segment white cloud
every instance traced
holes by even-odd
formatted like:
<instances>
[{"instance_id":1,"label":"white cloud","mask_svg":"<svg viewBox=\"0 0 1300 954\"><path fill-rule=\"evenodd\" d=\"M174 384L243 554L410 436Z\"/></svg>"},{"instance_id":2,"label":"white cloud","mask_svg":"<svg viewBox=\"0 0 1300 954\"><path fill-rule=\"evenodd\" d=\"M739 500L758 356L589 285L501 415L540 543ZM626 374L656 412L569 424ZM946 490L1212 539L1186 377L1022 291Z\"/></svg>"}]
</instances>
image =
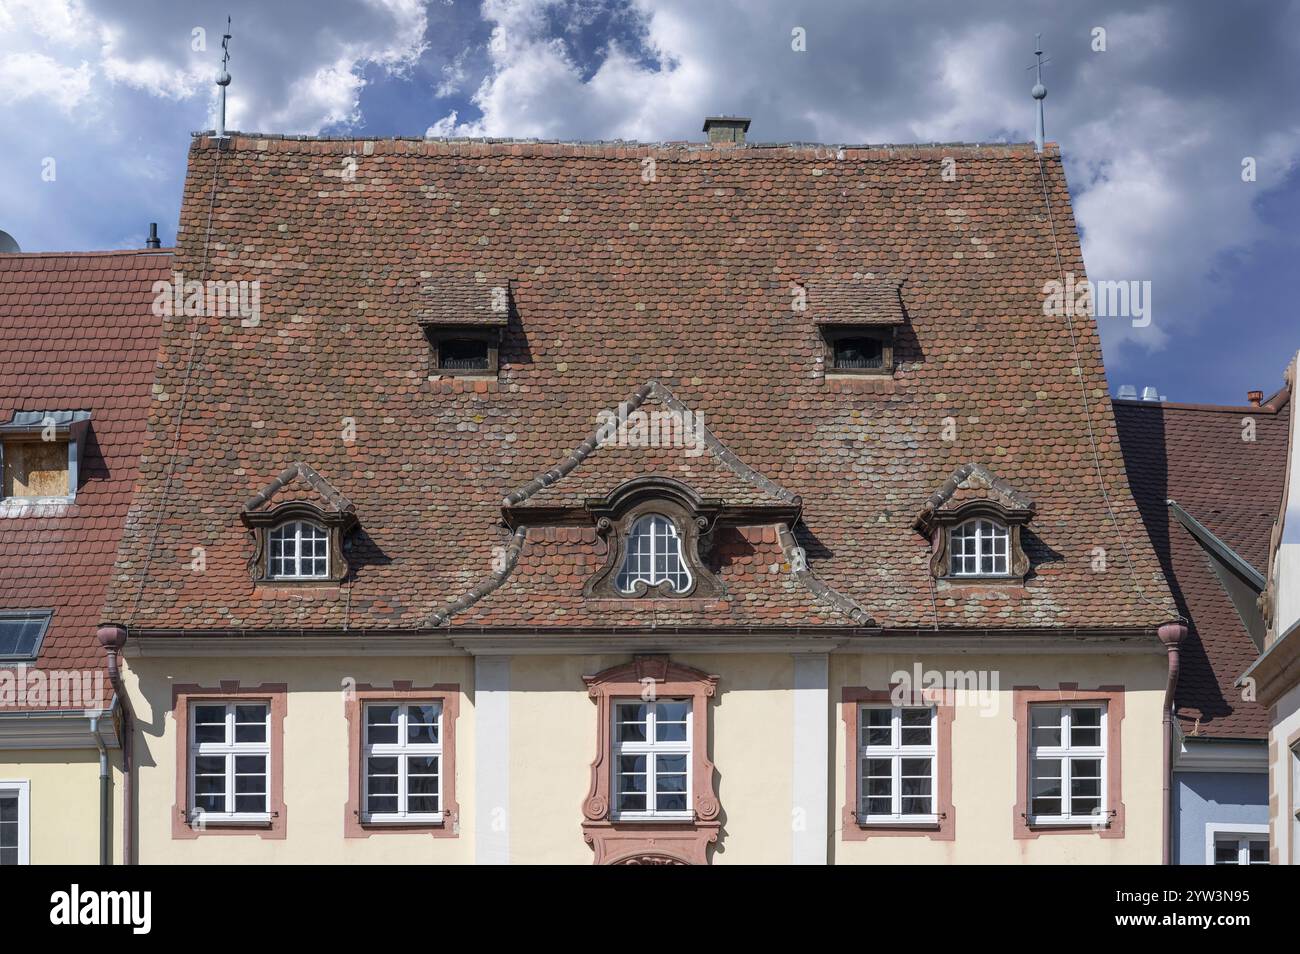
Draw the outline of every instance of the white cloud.
<instances>
[{"instance_id":1,"label":"white cloud","mask_svg":"<svg viewBox=\"0 0 1300 954\"><path fill-rule=\"evenodd\" d=\"M481 13L493 26L490 72L472 98L482 117L462 123L454 113L430 127L430 134L579 138L694 138L704 115L721 111L753 115L752 139L808 139L829 142L987 141L1001 137L1032 139L1031 63L1034 27L1048 25L1047 136L1062 143L1091 278L1152 280L1155 322L1143 330L1115 320L1102 327L1108 341L1127 340L1152 350L1226 301L1218 270L1226 255L1241 253L1268 236L1257 204L1300 160L1300 125L1293 107L1280 116L1268 86L1228 96L1206 78L1218 71L1230 76L1232 50L1246 51L1252 61L1269 57L1248 24L1215 25L1209 15L1176 17L1165 7L1113 0L1086 10L1037 7L1030 16L955 2L922 15L904 3L885 3L869 10L845 0L795 10L780 0L704 3L693 0L635 0L646 44L639 57L616 44L587 79L551 26L558 0L484 0ZM1258 155L1260 182L1243 185L1238 162L1243 155ZM1294 38L1279 24L1273 58L1294 59ZM807 53L790 50L790 30L797 25L806 29ZM1092 27L1107 28L1107 53L1091 51ZM1242 40L1225 35L1241 25Z\"/></svg>"},{"instance_id":2,"label":"white cloud","mask_svg":"<svg viewBox=\"0 0 1300 954\"><path fill-rule=\"evenodd\" d=\"M27 100L42 100L52 104L64 113L72 115L90 96L93 75L89 64L83 61L77 66L66 66L41 53L0 53L0 99L9 104L20 104Z\"/></svg>"}]
</instances>

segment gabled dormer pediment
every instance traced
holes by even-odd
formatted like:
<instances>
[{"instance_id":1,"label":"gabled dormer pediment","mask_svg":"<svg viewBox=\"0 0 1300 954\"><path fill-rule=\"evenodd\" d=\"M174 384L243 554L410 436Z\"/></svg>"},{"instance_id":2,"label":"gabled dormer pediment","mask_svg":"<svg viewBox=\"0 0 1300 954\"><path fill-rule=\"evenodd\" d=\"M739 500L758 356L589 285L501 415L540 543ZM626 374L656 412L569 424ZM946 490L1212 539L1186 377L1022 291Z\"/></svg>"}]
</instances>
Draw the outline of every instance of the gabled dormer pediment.
<instances>
[{"instance_id":1,"label":"gabled dormer pediment","mask_svg":"<svg viewBox=\"0 0 1300 954\"><path fill-rule=\"evenodd\" d=\"M1018 491L1007 481L997 477L984 465L972 462L961 466L932 494L914 521L914 527L927 536L937 523L951 523L953 518L962 519L979 511L993 512L1003 518L1025 522L1035 513L1033 500Z\"/></svg>"},{"instance_id":2,"label":"gabled dormer pediment","mask_svg":"<svg viewBox=\"0 0 1300 954\"><path fill-rule=\"evenodd\" d=\"M310 466L295 461L244 503L241 520L253 533L256 544L248 565L256 582L281 584L336 583L346 576L348 568L343 549L343 537L354 528L357 522L353 503Z\"/></svg>"},{"instance_id":3,"label":"gabled dormer pediment","mask_svg":"<svg viewBox=\"0 0 1300 954\"><path fill-rule=\"evenodd\" d=\"M704 414L687 406L662 384L653 380L636 391L630 399L597 414L594 432L556 465L506 496L502 512L509 526L546 523L587 523L626 501L659 489L669 496L691 497L696 511L731 522L794 522L803 506L800 498L744 463L708 429Z\"/></svg>"},{"instance_id":4,"label":"gabled dormer pediment","mask_svg":"<svg viewBox=\"0 0 1300 954\"><path fill-rule=\"evenodd\" d=\"M962 465L933 493L913 522L913 527L932 541L931 571L936 578L956 582L985 581L1023 581L1029 570L1029 562L1022 544L1022 529L1035 514L1033 501L983 465L973 462Z\"/></svg>"}]
</instances>

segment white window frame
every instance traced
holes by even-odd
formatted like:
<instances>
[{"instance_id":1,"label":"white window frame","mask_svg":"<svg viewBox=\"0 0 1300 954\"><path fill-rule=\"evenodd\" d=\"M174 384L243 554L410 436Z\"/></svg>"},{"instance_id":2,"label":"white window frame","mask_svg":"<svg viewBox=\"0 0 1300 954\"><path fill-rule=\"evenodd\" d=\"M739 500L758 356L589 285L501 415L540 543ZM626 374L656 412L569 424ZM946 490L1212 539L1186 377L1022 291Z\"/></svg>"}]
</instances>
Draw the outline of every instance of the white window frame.
<instances>
[{"instance_id":1,"label":"white window frame","mask_svg":"<svg viewBox=\"0 0 1300 954\"><path fill-rule=\"evenodd\" d=\"M263 699L242 699L234 700L209 699L190 701L188 705L188 816L192 824L218 823L225 825L265 825L273 819L271 809L273 776L271 745L272 720L270 702ZM234 808L236 756L263 756L265 760L265 812L240 812L236 811L216 812L198 808L196 804L196 762L199 757L225 757L225 802L228 809ZM265 737L263 742L235 742L235 718L236 706L262 706L265 712ZM225 706L225 741L198 743L196 739L198 707Z\"/></svg>"},{"instance_id":2,"label":"white window frame","mask_svg":"<svg viewBox=\"0 0 1300 954\"><path fill-rule=\"evenodd\" d=\"M1269 825L1256 823L1248 824L1206 823L1205 842L1205 865L1215 866L1216 845L1221 841L1236 840L1238 849L1238 865L1250 865L1249 852L1249 842L1262 840L1269 843Z\"/></svg>"},{"instance_id":3,"label":"white window frame","mask_svg":"<svg viewBox=\"0 0 1300 954\"><path fill-rule=\"evenodd\" d=\"M1039 826L1064 825L1096 825L1109 823L1108 782L1110 768L1108 754L1108 704L1104 701L1054 702L1030 703L1026 712L1028 743L1027 786L1027 819L1029 824ZM1060 760L1062 764L1061 773L1061 815L1034 815L1033 810L1034 761L1039 758ZM1071 781L1073 761L1077 759L1100 759L1099 804L1098 812L1081 815L1063 811L1068 806L1072 807ZM1073 712L1078 709L1100 709L1099 746L1072 746L1070 734ZM1061 712L1061 744L1057 746L1037 746L1034 739L1033 724L1033 711L1037 708L1059 708Z\"/></svg>"},{"instance_id":4,"label":"white window frame","mask_svg":"<svg viewBox=\"0 0 1300 954\"><path fill-rule=\"evenodd\" d=\"M860 824L937 824L941 821L938 811L939 762L938 751L938 715L936 706L894 706L888 703L860 703L857 715L858 748L856 769L857 775L858 803L855 810ZM930 803L933 811L923 814L902 812L902 800L901 767L903 758L928 758L930 762ZM867 794L864 776L865 763L868 758L891 760L891 812L887 814L870 814L865 810ZM904 709L928 710L930 714L930 743L924 746L902 745L902 713ZM886 746L868 744L868 733L865 728L865 713L871 710L890 711L891 742Z\"/></svg>"},{"instance_id":5,"label":"white window frame","mask_svg":"<svg viewBox=\"0 0 1300 954\"><path fill-rule=\"evenodd\" d=\"M1011 536L1009 525L987 517L976 517L963 521L949 530L949 575L955 577L1004 577L1010 575L1011 557ZM973 526L975 531L973 536L959 538L973 542L974 553L958 554L956 546L961 530ZM975 571L957 570L958 561L973 558L975 565ZM986 555L994 560L994 569L990 572L982 572L980 567ZM997 553L993 547L998 540L1003 542L1002 553Z\"/></svg>"},{"instance_id":6,"label":"white window frame","mask_svg":"<svg viewBox=\"0 0 1300 954\"><path fill-rule=\"evenodd\" d=\"M445 758L443 753L444 709L442 701L438 699L404 701L374 699L365 701L362 707L361 800L360 815L364 824L440 824L443 820L443 811L445 792ZM438 757L438 812L408 812L408 757ZM368 811L370 779L368 764L371 756L383 758L396 758L398 766L398 811L394 813L372 813ZM381 706L398 708L398 741L394 743L370 743L368 709ZM431 706L437 709L437 743L410 743L408 736L409 709L413 706Z\"/></svg>"},{"instance_id":7,"label":"white window frame","mask_svg":"<svg viewBox=\"0 0 1300 954\"><path fill-rule=\"evenodd\" d=\"M611 799L610 816L617 821L694 821L693 800L693 732L695 699L691 697L667 696L649 700L632 697L614 697L610 700L611 724ZM658 790L656 780L658 755L684 755L686 768L685 791L687 809L678 811L661 811L656 809ZM620 759L621 755L643 755L646 759L646 809L642 811L619 810L621 790L620 779ZM656 742L656 704L665 702L685 703L686 707L685 740ZM619 706L625 704L643 704L647 706L646 725L646 742L621 741L619 737Z\"/></svg>"},{"instance_id":8,"label":"white window frame","mask_svg":"<svg viewBox=\"0 0 1300 954\"><path fill-rule=\"evenodd\" d=\"M619 593L634 594L637 583L643 582L652 587L669 581L677 593L688 592L695 583L684 549L684 539L675 522L668 516L656 512L643 514L633 521L627 532L622 563L615 577L615 584ZM660 554L658 547L660 538L655 531L655 521L662 521L668 527L668 533L662 538L675 543L675 558L681 574L686 578L684 584L679 585L671 576L659 573L656 567L656 559ZM648 554L649 576L632 571L629 566L632 542L642 524L648 524L649 550ZM627 582L626 587L621 582L626 576Z\"/></svg>"},{"instance_id":9,"label":"white window frame","mask_svg":"<svg viewBox=\"0 0 1300 954\"><path fill-rule=\"evenodd\" d=\"M17 866L30 866L30 780L22 779L0 779L0 795L17 795L18 805L18 823Z\"/></svg>"},{"instance_id":10,"label":"white window frame","mask_svg":"<svg viewBox=\"0 0 1300 954\"><path fill-rule=\"evenodd\" d=\"M267 538L267 578L274 580L316 580L330 578L331 546L330 529L311 520L299 519L286 521L271 528ZM324 567L320 573L302 573L304 560L313 561L319 558L312 556L304 558L303 553L304 528L310 528L323 535L325 544ZM285 542L292 545L292 557L286 556L295 568L293 573L278 573L275 568L277 560L274 551L276 535L289 528L294 528L293 534L286 537Z\"/></svg>"}]
</instances>

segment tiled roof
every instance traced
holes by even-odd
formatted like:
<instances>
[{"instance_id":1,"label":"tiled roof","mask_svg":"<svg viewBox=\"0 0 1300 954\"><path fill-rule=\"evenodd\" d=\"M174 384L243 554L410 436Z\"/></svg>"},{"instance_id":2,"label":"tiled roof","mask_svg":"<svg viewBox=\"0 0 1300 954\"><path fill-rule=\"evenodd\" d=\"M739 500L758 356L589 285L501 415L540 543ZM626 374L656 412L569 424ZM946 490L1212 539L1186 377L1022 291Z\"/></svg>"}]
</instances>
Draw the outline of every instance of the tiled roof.
<instances>
[{"instance_id":1,"label":"tiled roof","mask_svg":"<svg viewBox=\"0 0 1300 954\"><path fill-rule=\"evenodd\" d=\"M1169 598L1125 481L1094 324L1075 318L1081 377L1065 320L1043 317L1043 284L1059 277L1052 225L1066 271L1083 272L1060 154L1050 146L1042 166L1029 145L862 148L296 140L235 136L226 152L196 138L186 184L178 268L226 280L261 280L261 322L202 319L192 364L188 323L168 323L133 525L116 570L109 611L138 630L300 627L357 629L419 626L451 609L451 625L521 618L538 627L571 625L576 617L643 626L675 613L706 624L718 611L665 601L586 607L579 601L595 543L576 528L503 527L502 500L541 475L568 469L523 504L607 495L627 477L649 472L685 483L701 496L765 495L768 483L803 502L797 536L808 570L795 571L766 521L736 531L721 575L731 625L851 625L868 617L885 627L1149 627L1167 619ZM977 459L1037 505L1027 546L1036 565L1023 594L932 598L928 543L910 522L960 465ZM357 507L348 579L341 587L272 593L254 587L246 567L251 543L238 518L242 504L292 461L307 461ZM909 322L898 332L895 379L827 379L817 323L791 309L791 286L851 283L868 274L903 279ZM499 380L429 379L429 350L416 320L439 278L481 274L511 287ZM568 465L607 411L653 381L702 418L723 449L764 483L742 478L718 457L609 446ZM1095 546L1131 552L1134 566L1096 574L1089 565ZM179 395L189 367L194 376L172 468ZM202 545L207 571L191 574L181 558ZM942 160L955 155L961 174L953 183L940 176ZM1082 404L1086 393L1098 444L1095 461ZM355 179L340 181L340 159L357 157ZM1100 487L1099 468L1119 525L1113 525ZM643 180L644 158L655 158L653 181Z\"/></svg>"},{"instance_id":2,"label":"tiled roof","mask_svg":"<svg viewBox=\"0 0 1300 954\"><path fill-rule=\"evenodd\" d=\"M103 656L95 632L129 504L145 429L162 321L151 314L153 282L171 277L171 253L150 250L101 253L0 254L0 421L9 421L16 411L88 410L91 416L74 504L42 507L40 512L6 509L0 520L0 609L53 608L54 614L36 665L45 669L102 668Z\"/></svg>"},{"instance_id":3,"label":"tiled roof","mask_svg":"<svg viewBox=\"0 0 1300 954\"><path fill-rule=\"evenodd\" d=\"M422 323L436 325L506 326L509 315L509 282L505 280L493 281L481 272L476 275L432 275L419 286L420 299L415 304L417 318Z\"/></svg>"},{"instance_id":4,"label":"tiled roof","mask_svg":"<svg viewBox=\"0 0 1300 954\"><path fill-rule=\"evenodd\" d=\"M1177 710L1184 731L1213 737L1265 738L1269 727L1268 711L1256 703L1243 701L1234 681L1251 665L1259 652L1214 571L1208 554L1190 531L1170 514L1167 502L1171 498L1255 568L1265 573L1271 527L1279 510L1284 481L1290 400L1283 390L1264 407L1219 407L1116 400L1115 415L1134 493L1182 613L1190 622L1176 695ZM1246 419L1253 422L1254 441L1244 440Z\"/></svg>"},{"instance_id":5,"label":"tiled roof","mask_svg":"<svg viewBox=\"0 0 1300 954\"><path fill-rule=\"evenodd\" d=\"M874 325L901 325L905 320L899 280L856 277L846 281L812 283L805 291L805 310L814 322L820 324Z\"/></svg>"}]
</instances>

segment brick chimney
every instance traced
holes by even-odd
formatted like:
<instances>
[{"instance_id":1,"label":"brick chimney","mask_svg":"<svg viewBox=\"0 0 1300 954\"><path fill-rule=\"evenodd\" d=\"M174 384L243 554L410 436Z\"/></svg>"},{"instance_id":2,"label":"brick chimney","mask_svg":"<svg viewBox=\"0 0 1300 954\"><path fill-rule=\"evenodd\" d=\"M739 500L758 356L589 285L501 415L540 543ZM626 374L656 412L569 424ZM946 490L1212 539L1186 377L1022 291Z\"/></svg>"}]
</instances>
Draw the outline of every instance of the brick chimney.
<instances>
[{"instance_id":1,"label":"brick chimney","mask_svg":"<svg viewBox=\"0 0 1300 954\"><path fill-rule=\"evenodd\" d=\"M709 143L726 143L745 144L746 136L751 120L747 118L727 116L706 117L702 130L707 134Z\"/></svg>"},{"instance_id":2,"label":"brick chimney","mask_svg":"<svg viewBox=\"0 0 1300 954\"><path fill-rule=\"evenodd\" d=\"M1262 405L1263 392L1259 390L1248 391L1248 401L1251 406L1258 407Z\"/></svg>"}]
</instances>

